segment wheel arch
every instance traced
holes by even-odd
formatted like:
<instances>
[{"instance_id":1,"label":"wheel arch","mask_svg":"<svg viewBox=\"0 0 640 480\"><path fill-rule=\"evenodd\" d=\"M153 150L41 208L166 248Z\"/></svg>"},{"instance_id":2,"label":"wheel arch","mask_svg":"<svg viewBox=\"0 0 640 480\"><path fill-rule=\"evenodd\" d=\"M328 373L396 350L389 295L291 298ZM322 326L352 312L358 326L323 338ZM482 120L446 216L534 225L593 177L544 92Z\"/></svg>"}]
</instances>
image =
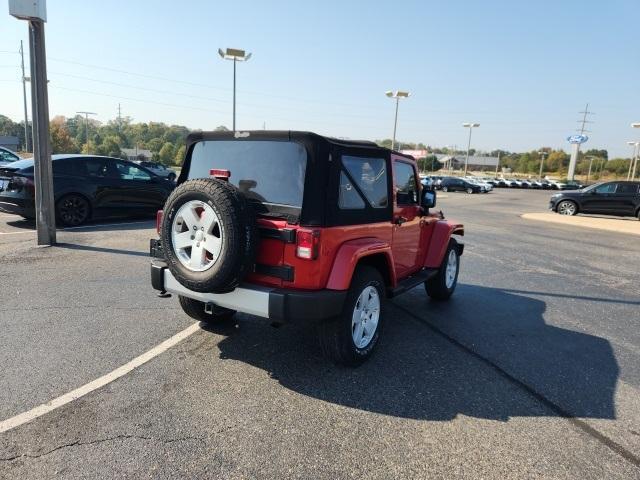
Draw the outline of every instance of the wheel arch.
<instances>
[{"instance_id":1,"label":"wheel arch","mask_svg":"<svg viewBox=\"0 0 640 480\"><path fill-rule=\"evenodd\" d=\"M463 245L451 236L464 236L464 227L462 224L450 222L446 220L439 220L435 225L425 260L425 267L430 268L439 268L441 264L447 249L451 240L455 242L457 246L458 254L462 255L463 249Z\"/></svg>"},{"instance_id":2,"label":"wheel arch","mask_svg":"<svg viewBox=\"0 0 640 480\"><path fill-rule=\"evenodd\" d=\"M392 259L391 247L388 243L375 238L363 238L345 242L339 248L335 257L332 268L329 275L326 288L332 290L346 290L350 287L353 275L357 267L361 265L367 265L377 269L380 272L387 287L396 285L396 277Z\"/></svg>"}]
</instances>

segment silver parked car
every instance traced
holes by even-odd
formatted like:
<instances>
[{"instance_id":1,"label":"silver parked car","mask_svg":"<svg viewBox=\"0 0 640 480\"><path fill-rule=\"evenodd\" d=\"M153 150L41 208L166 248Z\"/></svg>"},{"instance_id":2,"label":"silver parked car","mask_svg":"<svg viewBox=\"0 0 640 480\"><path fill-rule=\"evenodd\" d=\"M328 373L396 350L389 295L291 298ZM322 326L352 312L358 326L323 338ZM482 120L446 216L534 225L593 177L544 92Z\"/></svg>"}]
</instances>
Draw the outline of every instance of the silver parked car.
<instances>
[{"instance_id":1,"label":"silver parked car","mask_svg":"<svg viewBox=\"0 0 640 480\"><path fill-rule=\"evenodd\" d=\"M176 177L177 177L176 172L171 169L160 163L147 161L136 161L137 164L151 171L155 174L159 176L167 178L168 180L175 181Z\"/></svg>"}]
</instances>

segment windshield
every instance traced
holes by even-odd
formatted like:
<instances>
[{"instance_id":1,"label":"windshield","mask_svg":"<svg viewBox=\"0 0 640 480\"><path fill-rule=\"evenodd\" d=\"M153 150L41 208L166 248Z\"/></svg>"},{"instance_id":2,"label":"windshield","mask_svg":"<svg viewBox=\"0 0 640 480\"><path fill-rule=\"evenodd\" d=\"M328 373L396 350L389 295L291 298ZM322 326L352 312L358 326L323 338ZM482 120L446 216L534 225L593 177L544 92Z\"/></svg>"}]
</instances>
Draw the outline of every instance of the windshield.
<instances>
[{"instance_id":1,"label":"windshield","mask_svg":"<svg viewBox=\"0 0 640 480\"><path fill-rule=\"evenodd\" d=\"M283 141L232 141L200 141L194 147L188 177L189 179L200 178L208 178L210 169L223 169L231 171L229 181L238 188L250 199L269 205L295 207L302 207L307 156L305 148L298 143Z\"/></svg>"},{"instance_id":2,"label":"windshield","mask_svg":"<svg viewBox=\"0 0 640 480\"><path fill-rule=\"evenodd\" d=\"M4 169L7 170L9 169L13 171L31 168L34 166L34 162L32 158L28 159L23 159L12 162L3 166Z\"/></svg>"}]
</instances>

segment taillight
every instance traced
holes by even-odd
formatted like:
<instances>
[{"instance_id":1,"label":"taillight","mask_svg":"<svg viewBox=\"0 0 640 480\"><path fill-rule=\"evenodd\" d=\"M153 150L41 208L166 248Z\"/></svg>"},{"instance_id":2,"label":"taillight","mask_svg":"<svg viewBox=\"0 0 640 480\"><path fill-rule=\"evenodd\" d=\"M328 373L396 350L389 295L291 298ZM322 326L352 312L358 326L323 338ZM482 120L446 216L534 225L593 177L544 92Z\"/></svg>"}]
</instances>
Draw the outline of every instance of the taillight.
<instances>
[{"instance_id":1,"label":"taillight","mask_svg":"<svg viewBox=\"0 0 640 480\"><path fill-rule=\"evenodd\" d=\"M158 235L160 235L162 226L163 214L163 210L158 210L156 216L156 228Z\"/></svg>"},{"instance_id":2,"label":"taillight","mask_svg":"<svg viewBox=\"0 0 640 480\"><path fill-rule=\"evenodd\" d=\"M230 170L222 169L211 169L209 173L211 178L216 178L222 180L227 180L227 182L231 174Z\"/></svg>"},{"instance_id":3,"label":"taillight","mask_svg":"<svg viewBox=\"0 0 640 480\"><path fill-rule=\"evenodd\" d=\"M320 232L319 230L310 230L298 229L296 235L296 256L299 258L313 260L318 257Z\"/></svg>"},{"instance_id":4,"label":"taillight","mask_svg":"<svg viewBox=\"0 0 640 480\"><path fill-rule=\"evenodd\" d=\"M35 195L35 186L34 182L31 178L27 177L16 176L11 178L7 186L7 191L14 191L18 192L24 189L32 195Z\"/></svg>"}]
</instances>

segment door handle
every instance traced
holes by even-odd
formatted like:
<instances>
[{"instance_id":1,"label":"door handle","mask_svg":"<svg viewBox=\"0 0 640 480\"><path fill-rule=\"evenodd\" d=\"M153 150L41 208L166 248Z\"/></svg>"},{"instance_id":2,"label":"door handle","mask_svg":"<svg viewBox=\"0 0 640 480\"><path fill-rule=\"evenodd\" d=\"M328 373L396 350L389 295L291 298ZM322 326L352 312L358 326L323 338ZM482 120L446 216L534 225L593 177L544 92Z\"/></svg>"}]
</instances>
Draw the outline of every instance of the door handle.
<instances>
[{"instance_id":1,"label":"door handle","mask_svg":"<svg viewBox=\"0 0 640 480\"><path fill-rule=\"evenodd\" d=\"M401 216L397 216L394 220L394 224L401 226L404 223L408 221L409 220L405 217Z\"/></svg>"}]
</instances>

